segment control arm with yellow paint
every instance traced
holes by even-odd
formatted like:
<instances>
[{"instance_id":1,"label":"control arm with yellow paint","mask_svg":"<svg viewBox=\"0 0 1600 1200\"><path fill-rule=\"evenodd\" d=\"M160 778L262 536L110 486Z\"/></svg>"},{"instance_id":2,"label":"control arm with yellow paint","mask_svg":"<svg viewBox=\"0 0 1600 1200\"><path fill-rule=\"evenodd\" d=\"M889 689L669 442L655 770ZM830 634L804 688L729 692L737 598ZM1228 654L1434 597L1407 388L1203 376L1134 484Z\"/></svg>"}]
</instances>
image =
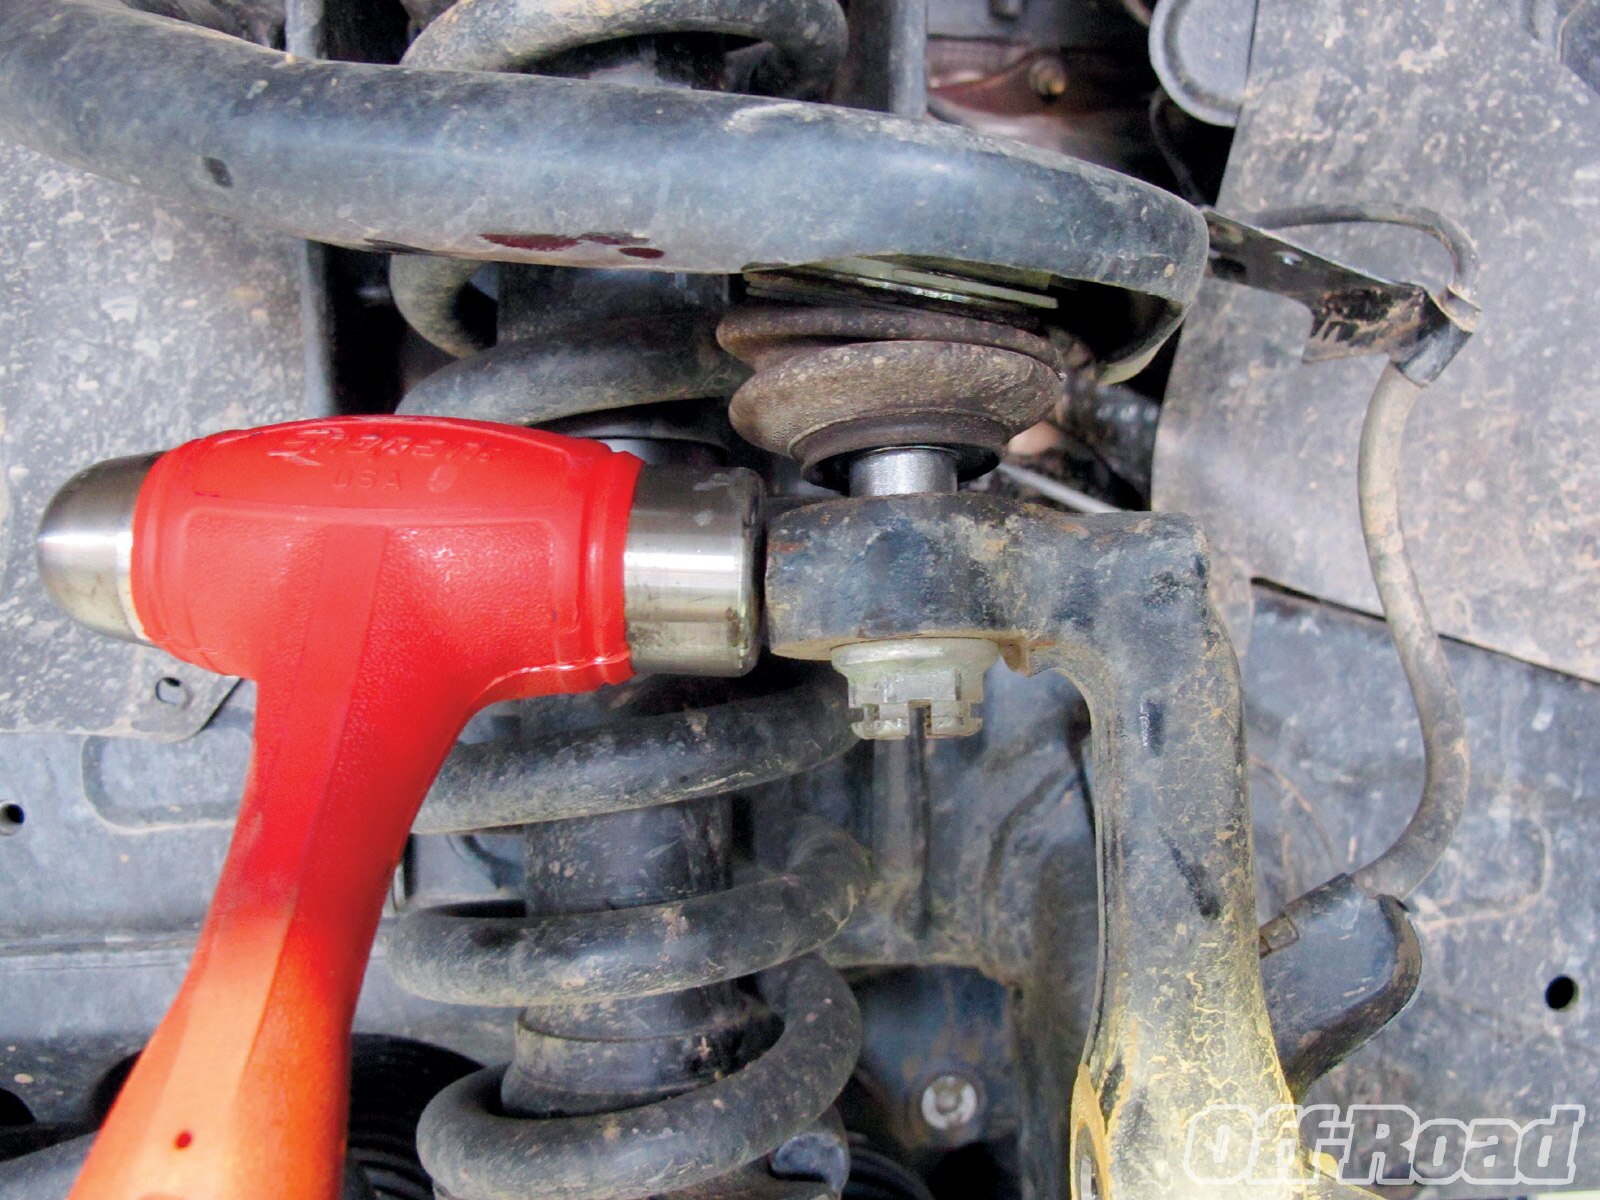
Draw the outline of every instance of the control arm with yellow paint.
<instances>
[{"instance_id":1,"label":"control arm with yellow paint","mask_svg":"<svg viewBox=\"0 0 1600 1200\"><path fill-rule=\"evenodd\" d=\"M1320 1175L1299 1143L1289 1092L1271 1035L1259 965L1238 661L1207 591L1207 546L1190 520L1168 514L1071 515L971 494L821 502L780 516L769 529L768 626L775 651L796 658L826 658L840 643L879 638L982 636L1000 643L1010 665L1023 671L1060 670L1077 685L1090 707L1100 896L1101 964L1093 1024L1072 1103L1068 1172L1075 1200L1349 1200L1366 1194ZM1211 1112L1242 1109L1277 1124L1266 1151L1278 1165L1268 1182L1250 1182L1250 1146L1241 1162L1191 1161L1191 1123ZM810 580L895 577L893 593L848 585L819 591Z\"/></svg>"}]
</instances>

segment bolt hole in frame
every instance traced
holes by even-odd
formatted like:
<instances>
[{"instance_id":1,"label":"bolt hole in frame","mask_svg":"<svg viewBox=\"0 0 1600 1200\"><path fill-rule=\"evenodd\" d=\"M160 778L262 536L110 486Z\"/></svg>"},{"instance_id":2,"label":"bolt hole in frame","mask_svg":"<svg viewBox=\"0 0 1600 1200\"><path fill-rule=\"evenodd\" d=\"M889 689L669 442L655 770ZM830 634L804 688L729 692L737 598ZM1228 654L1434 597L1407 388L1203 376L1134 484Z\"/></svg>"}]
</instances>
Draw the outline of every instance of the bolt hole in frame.
<instances>
[{"instance_id":1,"label":"bolt hole in frame","mask_svg":"<svg viewBox=\"0 0 1600 1200\"><path fill-rule=\"evenodd\" d=\"M26 812L22 805L12 802L0 804L0 836L12 835L20 832L26 822Z\"/></svg>"},{"instance_id":2,"label":"bolt hole in frame","mask_svg":"<svg viewBox=\"0 0 1600 1200\"><path fill-rule=\"evenodd\" d=\"M1568 975L1562 974L1552 978L1545 990L1545 1003L1550 1010L1559 1012L1568 1010L1575 1005L1579 995L1578 983Z\"/></svg>"}]
</instances>

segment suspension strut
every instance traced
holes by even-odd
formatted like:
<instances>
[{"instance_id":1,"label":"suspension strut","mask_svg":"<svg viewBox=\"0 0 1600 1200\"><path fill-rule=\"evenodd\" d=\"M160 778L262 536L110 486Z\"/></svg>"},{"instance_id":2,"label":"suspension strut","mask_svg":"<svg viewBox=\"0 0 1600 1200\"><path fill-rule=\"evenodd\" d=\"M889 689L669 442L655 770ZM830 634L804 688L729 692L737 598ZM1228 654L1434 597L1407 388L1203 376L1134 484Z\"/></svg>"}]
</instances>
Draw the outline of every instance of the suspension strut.
<instances>
[{"instance_id":1,"label":"suspension strut","mask_svg":"<svg viewBox=\"0 0 1600 1200\"><path fill-rule=\"evenodd\" d=\"M462 906L409 917L391 946L391 966L404 986L438 1001L522 1006L510 1067L468 1078L439 1095L419 1128L419 1151L443 1193L466 1200L504 1196L629 1197L673 1191L716 1179L799 1133L840 1091L855 1050L819 1009L801 1014L788 970L762 976L762 998L777 1007L785 1030L775 1042L732 981L795 958L838 933L868 882L859 851L840 833L814 821L794 824L782 874L727 892L730 797L657 795L660 805L606 813L571 804L551 809L510 803L496 824L524 818L523 913ZM404 256L392 260L395 299L418 332L461 359L411 391L401 411L484 417L603 437L659 461L705 452L707 398L736 393L728 417L748 442L797 461L812 480L868 492L943 490L992 468L1007 439L1048 412L1061 392L1062 345L1040 334L1036 314L993 289L932 303L903 287L782 272L754 276L750 290L774 298L721 315L726 291L722 279L501 267L497 311L470 285L477 264ZM968 638L952 645L911 647L935 678L891 675L888 696L852 684L850 702L870 713L854 729L865 736L911 735L914 710L934 735L970 733L992 644ZM491 63L692 85L717 75L704 50L657 40L574 52L574 41L529 24L518 32L518 54ZM425 65L492 64L471 56L479 13L460 5L421 35L406 59ZM849 1000L829 970L813 959L800 967L808 987L825 985L830 1007ZM663 35L694 6L683 3L621 28ZM618 1133L647 1150L618 1154ZM840 730L845 712L835 698L827 718Z\"/></svg>"},{"instance_id":2,"label":"suspension strut","mask_svg":"<svg viewBox=\"0 0 1600 1200\"><path fill-rule=\"evenodd\" d=\"M707 716L665 713L517 749L473 748L455 773L448 763L416 827L423 832L468 832L521 825L524 839L523 912L492 905L455 906L407 916L390 945L390 967L410 990L445 1003L522 1006L510 1068L472 1076L442 1093L425 1115L418 1141L425 1163L446 1194L468 1200L498 1196L627 1197L667 1192L717 1178L797 1134L830 1102L850 1072L855 1048L846 1029L828 1015L850 1000L832 972L813 959L790 971L771 970L823 944L844 925L868 881L861 851L837 829L803 818L790 828L783 871L727 889L728 758L740 758L744 785L815 766L846 748L845 707L827 681L814 679L784 694L717 705ZM954 489L956 479L987 470L1007 438L1052 407L1060 387L1060 354L1049 338L999 321L948 313L844 306L750 305L721 320L720 343L756 370L734 400L733 421L751 441L799 460L810 474L872 492ZM603 296L609 311L659 297L636 283L558 275L526 290L547 300L551 286ZM471 358L441 384L425 384L406 401L412 411L440 395L474 413ZM761 996L778 1009L785 1029L768 1049L760 1018L728 983L762 971ZM526 365L566 354L569 343L548 334L536 341L501 340L489 355ZM626 737L673 756L618 779L613 752ZM495 369L476 375L479 393L501 419L512 415ZM521 414L538 421L573 412L557 386ZM928 714L932 734L967 732L974 722L938 723L943 710L903 699ZM834 408L814 404L806 427L784 419L812 394L836 398ZM642 415L605 432L658 434L662 418ZM719 556L713 540L749 537L751 525L705 532L709 560ZM758 731L770 764L728 745ZM923 464L927 478L908 485L896 472ZM610 332L634 333L637 319L613 316ZM877 725L856 727L877 737L888 726L879 707ZM617 1154L618 1135L647 1150ZM660 739L627 731L654 722Z\"/></svg>"},{"instance_id":3,"label":"suspension strut","mask_svg":"<svg viewBox=\"0 0 1600 1200\"><path fill-rule=\"evenodd\" d=\"M782 870L730 889L731 781L756 782L829 759L850 745L836 688L815 679L775 696L735 700L685 715L671 711L683 685L659 678L608 704L611 718L576 740L598 746L635 736L654 770L648 788L584 788L582 773L564 772L560 788L519 788L491 815L441 820L453 833L520 824L524 864L520 913L481 904L420 913L405 921L391 947L391 965L404 986L447 1003L520 1005L511 1065L452 1086L430 1106L418 1135L421 1157L443 1192L467 1200L498 1195L616 1197L667 1193L730 1174L808 1128L831 1104L853 1068L858 1039L850 993L833 971L806 954L841 929L868 881L863 853L842 833L818 821L795 821ZM704 463L718 448L718 404L747 374L713 339L727 284L721 278L502 266L493 307L469 283L477 264L399 256L390 269L395 299L416 330L461 360L411 391L402 411L479 416L600 437L658 463ZM577 74L590 78L707 87L742 74L764 90L809 91L833 72L843 48L843 21L833 0L721 7L681 0L553 22L551 6L456 6L423 32L406 56L407 64ZM631 569L647 570L649 556L734 562L759 551L759 495L744 494L744 521L699 530L693 547L678 528L640 549ZM750 660L709 660L726 647L668 635L641 642L642 669L738 674ZM771 48L763 60L734 69L706 32L756 36ZM533 772L574 745L491 750ZM749 771L753 732L766 746L791 742L755 780ZM741 779L700 783L732 754L745 759ZM615 775L611 754L584 757L590 774ZM760 1004L733 981L760 973ZM842 1185L842 1141L826 1185ZM636 531L650 524L647 494L633 518ZM447 805L453 792L449 770L435 791ZM753 621L757 597L746 596L740 616ZM795 740L796 724L826 732ZM716 478L737 487L748 475Z\"/></svg>"}]
</instances>

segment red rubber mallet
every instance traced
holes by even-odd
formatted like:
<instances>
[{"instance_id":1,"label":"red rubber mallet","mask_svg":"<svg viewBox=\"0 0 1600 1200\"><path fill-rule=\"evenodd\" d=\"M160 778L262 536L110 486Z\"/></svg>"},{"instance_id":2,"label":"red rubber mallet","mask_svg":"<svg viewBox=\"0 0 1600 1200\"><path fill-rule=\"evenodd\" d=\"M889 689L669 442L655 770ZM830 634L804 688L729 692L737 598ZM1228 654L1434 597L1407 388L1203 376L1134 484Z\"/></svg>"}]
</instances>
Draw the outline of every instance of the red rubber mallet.
<instances>
[{"instance_id":1,"label":"red rubber mallet","mask_svg":"<svg viewBox=\"0 0 1600 1200\"><path fill-rule=\"evenodd\" d=\"M88 470L61 490L41 525L38 555L47 586L70 613L100 630L145 641L206 669L257 681L255 750L230 849L181 991L139 1059L90 1153L71 1200L336 1200L343 1166L350 1025L384 900L418 806L465 721L486 703L585 690L628 678L636 667L731 675L749 667L756 648L760 484L747 472L656 471L599 444L485 422L375 417L310 421L205 437L153 459L122 459Z\"/></svg>"}]
</instances>

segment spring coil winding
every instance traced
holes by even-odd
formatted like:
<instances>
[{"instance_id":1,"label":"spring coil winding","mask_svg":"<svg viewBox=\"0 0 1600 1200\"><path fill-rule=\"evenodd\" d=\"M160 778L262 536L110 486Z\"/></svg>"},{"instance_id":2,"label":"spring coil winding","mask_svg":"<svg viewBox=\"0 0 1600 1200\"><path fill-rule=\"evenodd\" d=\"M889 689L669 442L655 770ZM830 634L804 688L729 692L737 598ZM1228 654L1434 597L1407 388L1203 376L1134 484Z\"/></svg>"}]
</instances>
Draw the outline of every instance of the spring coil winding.
<instances>
[{"instance_id":1,"label":"spring coil winding","mask_svg":"<svg viewBox=\"0 0 1600 1200\"><path fill-rule=\"evenodd\" d=\"M727 791L774 781L824 763L850 746L842 697L833 680L821 676L772 695L632 718L512 746L499 742L460 747L446 764L414 827L421 833L462 833L527 826L530 912L502 902L451 905L408 913L388 941L389 967L406 990L437 1001L482 1006L522 1006L511 1067L478 1072L443 1090L423 1114L418 1149L442 1196L463 1200L518 1196L593 1200L666 1194L725 1175L777 1147L829 1107L853 1070L860 1034L853 998L838 974L808 953L838 932L869 885L866 856L846 834L822 821L799 816L783 834L784 865L722 887ZM628 895L614 872L585 869L585 842L613 839L620 854L639 854L630 834L595 823L634 817L681 849L688 876L658 890ZM717 992L717 985L759 973L760 993L784 1026L774 1042L751 1010ZM583 1080L587 1106L557 1085ZM540 1119L506 1115L509 1090L519 1110ZM577 880L549 866L577 862ZM628 906L607 908L598 893Z\"/></svg>"},{"instance_id":2,"label":"spring coil winding","mask_svg":"<svg viewBox=\"0 0 1600 1200\"><path fill-rule=\"evenodd\" d=\"M779 693L653 713L650 680L628 718L523 744L461 746L445 766L415 827L422 833L466 833L521 827L525 841L525 905L469 904L408 913L389 942L390 969L407 990L445 1003L521 1006L512 1065L470 1075L439 1093L422 1118L417 1145L440 1196L456 1200L543 1197L583 1200L661 1195L711 1185L769 1153L825 1113L847 1081L860 1045L859 1017L844 980L810 953L840 930L869 884L864 852L837 828L799 816L785 830L782 868L733 880L728 861L732 792L807 770L841 754L852 742L836 681L815 677ZM619 237L609 246L629 273L524 269L500 274L500 309L470 282L481 264L409 255L391 260L395 302L417 333L460 359L411 390L400 410L533 425L638 406L729 395L750 373L715 341L722 285L640 274L645 250ZM726 82L767 94L812 95L832 76L844 51L844 23L835 0L638 0L605 7L565 0L460 0L418 36L403 64L480 71L520 70L617 38L718 34L759 43L726 55L663 50L655 67L676 82L706 82L719 66ZM527 310L581 313L576 321L517 324ZM763 1008L731 984L755 975ZM652 436L648 419L631 436Z\"/></svg>"}]
</instances>

